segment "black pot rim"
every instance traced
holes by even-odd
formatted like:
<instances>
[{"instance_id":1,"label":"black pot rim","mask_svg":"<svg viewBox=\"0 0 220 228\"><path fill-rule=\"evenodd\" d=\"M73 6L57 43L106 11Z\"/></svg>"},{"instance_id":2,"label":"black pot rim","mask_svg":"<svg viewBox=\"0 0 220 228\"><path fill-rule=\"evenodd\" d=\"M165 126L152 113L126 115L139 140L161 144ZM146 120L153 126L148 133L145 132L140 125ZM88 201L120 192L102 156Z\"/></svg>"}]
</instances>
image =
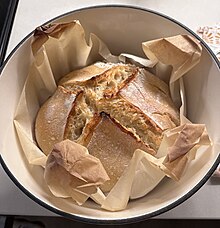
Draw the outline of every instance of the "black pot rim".
<instances>
[{"instance_id":1,"label":"black pot rim","mask_svg":"<svg viewBox=\"0 0 220 228\"><path fill-rule=\"evenodd\" d=\"M3 168L12 181L14 182L16 186L30 198L37 203L47 209L57 214L73 220L85 223L94 224L107 225L128 224L143 221L152 217L157 216L172 209L188 199L202 187L210 177L213 173L217 167L220 161L220 153L212 166L207 173L197 185L183 196L174 202L165 207L151 213L146 214L130 218L114 219L96 219L83 217L65 212L50 206L36 197L24 187L23 187L11 172L4 161L0 153L0 162ZM212 57L220 70L220 63L216 56L210 48L199 36L186 26L174 19L164 14L146 8L129 5L117 4L107 4L103 5L91 6L85 7L71 11L58 16L44 23L44 25L63 17L73 13L85 10L99 8L128 8L142 11L160 16L178 25L184 29L188 32L193 36L197 38L206 49ZM34 31L32 31L13 49L4 62L0 70L0 74L7 63L16 51L27 39L33 35Z\"/></svg>"}]
</instances>

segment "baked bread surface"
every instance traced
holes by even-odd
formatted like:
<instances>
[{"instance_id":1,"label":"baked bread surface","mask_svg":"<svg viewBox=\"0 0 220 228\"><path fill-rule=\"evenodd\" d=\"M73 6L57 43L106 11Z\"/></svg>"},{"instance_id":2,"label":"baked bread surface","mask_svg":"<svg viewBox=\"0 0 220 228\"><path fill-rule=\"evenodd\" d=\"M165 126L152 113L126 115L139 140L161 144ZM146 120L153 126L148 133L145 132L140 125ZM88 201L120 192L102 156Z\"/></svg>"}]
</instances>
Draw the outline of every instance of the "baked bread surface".
<instances>
[{"instance_id":1,"label":"baked bread surface","mask_svg":"<svg viewBox=\"0 0 220 228\"><path fill-rule=\"evenodd\" d=\"M128 165L135 149L141 149L155 156L160 144L165 130L170 129L179 125L179 113L172 101L169 92L168 85L143 68L127 64L111 64L99 63L72 72L61 79L57 90L43 105L40 109L37 115L35 127L36 138L39 146L45 154L49 154L55 143L59 142L65 139L69 139L87 147L91 154L100 159L110 178L101 188L105 192L110 191Z\"/></svg>"}]
</instances>

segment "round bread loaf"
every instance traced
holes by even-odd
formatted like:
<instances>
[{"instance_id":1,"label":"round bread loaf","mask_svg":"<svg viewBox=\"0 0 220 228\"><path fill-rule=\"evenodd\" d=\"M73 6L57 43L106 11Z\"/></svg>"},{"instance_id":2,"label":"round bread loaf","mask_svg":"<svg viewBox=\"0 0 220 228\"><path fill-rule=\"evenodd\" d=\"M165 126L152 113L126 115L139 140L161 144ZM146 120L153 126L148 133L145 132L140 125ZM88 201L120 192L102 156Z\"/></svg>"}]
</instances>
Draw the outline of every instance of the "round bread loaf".
<instances>
[{"instance_id":1,"label":"round bread loaf","mask_svg":"<svg viewBox=\"0 0 220 228\"><path fill-rule=\"evenodd\" d=\"M45 154L49 154L52 150L55 144L65 139L69 139L87 147L89 151L89 153L100 159L110 178L101 188L105 192L110 191L128 165L135 149L141 149L155 156L160 144L165 130L170 129L179 125L179 113L171 99L167 84L143 68L136 67L135 65L121 64L98 63L87 67L74 71L62 78L56 91L43 105L40 109L37 115L35 127L36 138L39 146Z\"/></svg>"}]
</instances>

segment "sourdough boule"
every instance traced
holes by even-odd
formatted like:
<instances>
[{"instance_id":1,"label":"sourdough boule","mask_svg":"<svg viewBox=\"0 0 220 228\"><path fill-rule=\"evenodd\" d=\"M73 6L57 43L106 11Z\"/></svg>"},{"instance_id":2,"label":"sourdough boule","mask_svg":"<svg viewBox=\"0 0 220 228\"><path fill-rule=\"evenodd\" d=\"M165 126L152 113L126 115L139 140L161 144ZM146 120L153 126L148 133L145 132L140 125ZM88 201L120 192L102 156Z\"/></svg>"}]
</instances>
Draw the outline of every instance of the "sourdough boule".
<instances>
[{"instance_id":1,"label":"sourdough boule","mask_svg":"<svg viewBox=\"0 0 220 228\"><path fill-rule=\"evenodd\" d=\"M63 140L69 139L87 147L90 153L94 156L100 159L110 178L101 188L105 192L110 191L120 177L124 170L128 165L135 149L141 149L155 156L160 144L165 130L170 129L179 125L179 112L173 103L169 93L169 89L167 84L143 68L128 64L121 64L100 63L74 71L61 79L57 90L43 105L37 114L35 127L36 139L39 146L46 155L52 151L54 144Z\"/></svg>"}]
</instances>

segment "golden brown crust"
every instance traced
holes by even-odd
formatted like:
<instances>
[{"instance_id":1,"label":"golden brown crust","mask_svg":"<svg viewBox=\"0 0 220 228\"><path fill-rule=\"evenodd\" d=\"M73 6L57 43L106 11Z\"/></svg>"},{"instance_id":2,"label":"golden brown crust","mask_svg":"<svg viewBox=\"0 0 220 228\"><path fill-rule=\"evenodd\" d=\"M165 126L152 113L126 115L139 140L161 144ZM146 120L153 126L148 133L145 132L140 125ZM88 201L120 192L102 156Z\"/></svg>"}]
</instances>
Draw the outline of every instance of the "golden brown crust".
<instances>
[{"instance_id":1,"label":"golden brown crust","mask_svg":"<svg viewBox=\"0 0 220 228\"><path fill-rule=\"evenodd\" d=\"M162 137L162 132L167 129L174 127L179 124L179 114L170 97L168 87L166 84L147 71L132 65L120 64L106 64L102 63L102 68L93 65L73 72L66 76L60 82L61 86L65 86L66 91L76 94L83 92L80 96L78 95L73 108L66 113L68 113L67 122L62 124L65 125L65 133L63 137L73 140L77 140L82 133L84 128L92 119L95 113L99 113L104 112L108 114L136 137L138 141L142 141L156 151L159 147ZM51 105L52 101L44 105L40 113L44 113L47 105ZM60 100L53 99L53 103L59 103ZM48 118L47 110L44 118ZM55 136L50 134L51 139ZM48 129L52 126L48 124ZM50 106L46 109L50 110ZM39 128L37 124L35 128Z\"/></svg>"},{"instance_id":2,"label":"golden brown crust","mask_svg":"<svg viewBox=\"0 0 220 228\"><path fill-rule=\"evenodd\" d=\"M66 76L60 81L60 85L55 93L40 109L36 119L36 138L39 145L45 154L50 153L54 144L65 139L69 139L87 147L92 155L96 156L100 159L107 171L111 179L102 189L107 192L112 188L132 157L134 150L138 148L155 155L160 145L165 130L179 125L179 114L170 97L168 85L144 69L139 68L133 65L123 64L103 64L102 69L96 66L90 66L73 72Z\"/></svg>"},{"instance_id":3,"label":"golden brown crust","mask_svg":"<svg viewBox=\"0 0 220 228\"><path fill-rule=\"evenodd\" d=\"M86 81L92 78L97 76L98 75L102 74L107 70L109 69L111 65L101 64L102 63L97 63L92 65L76 70L71 72L65 76L59 81L59 85L61 85L65 87L69 85L71 85L77 82L81 82Z\"/></svg>"},{"instance_id":4,"label":"golden brown crust","mask_svg":"<svg viewBox=\"0 0 220 228\"><path fill-rule=\"evenodd\" d=\"M75 94L58 85L58 88L54 94L45 102L38 112L35 124L35 135L39 146L47 156L52 150L54 145L55 144L63 140L64 133L66 121L69 114L71 110L77 94Z\"/></svg>"}]
</instances>

